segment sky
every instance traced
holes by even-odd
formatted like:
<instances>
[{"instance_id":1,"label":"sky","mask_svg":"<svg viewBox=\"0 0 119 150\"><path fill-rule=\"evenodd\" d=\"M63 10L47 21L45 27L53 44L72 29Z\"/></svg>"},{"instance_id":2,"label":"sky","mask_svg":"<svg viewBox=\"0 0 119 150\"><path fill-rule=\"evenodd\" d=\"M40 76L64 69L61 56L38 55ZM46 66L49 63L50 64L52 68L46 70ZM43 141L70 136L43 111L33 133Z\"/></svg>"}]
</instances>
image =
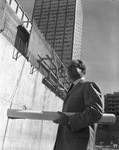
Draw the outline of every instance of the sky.
<instances>
[{"instance_id":1,"label":"sky","mask_svg":"<svg viewBox=\"0 0 119 150\"><path fill-rule=\"evenodd\" d=\"M96 82L99 86L104 94L116 92L119 92L119 3L115 3L110 0L82 0L83 6L83 13L84 17L83 26L82 49L82 54L81 58L86 62L87 70L87 80L91 80Z\"/></svg>"},{"instance_id":2,"label":"sky","mask_svg":"<svg viewBox=\"0 0 119 150\"><path fill-rule=\"evenodd\" d=\"M114 1L119 1L117 0L82 0L83 10L83 26L82 45L81 58L84 62L87 68L86 79L86 80L90 81L94 81L99 86L101 90L103 95L107 94L108 93L119 92L119 3L113 2ZM33 10L35 0L18 0L22 7L29 17L30 18L31 18Z\"/></svg>"}]
</instances>

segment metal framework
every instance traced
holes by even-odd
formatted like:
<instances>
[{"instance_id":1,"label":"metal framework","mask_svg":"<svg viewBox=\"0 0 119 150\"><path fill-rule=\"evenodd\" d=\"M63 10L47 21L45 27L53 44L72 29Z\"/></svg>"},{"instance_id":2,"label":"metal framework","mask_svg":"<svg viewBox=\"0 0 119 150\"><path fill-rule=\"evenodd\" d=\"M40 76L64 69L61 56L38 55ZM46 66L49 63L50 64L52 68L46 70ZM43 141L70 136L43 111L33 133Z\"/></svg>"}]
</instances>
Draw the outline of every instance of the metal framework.
<instances>
[{"instance_id":1,"label":"metal framework","mask_svg":"<svg viewBox=\"0 0 119 150\"><path fill-rule=\"evenodd\" d=\"M13 59L17 60L21 55L22 57L22 55L19 51L14 48L12 58Z\"/></svg>"}]
</instances>

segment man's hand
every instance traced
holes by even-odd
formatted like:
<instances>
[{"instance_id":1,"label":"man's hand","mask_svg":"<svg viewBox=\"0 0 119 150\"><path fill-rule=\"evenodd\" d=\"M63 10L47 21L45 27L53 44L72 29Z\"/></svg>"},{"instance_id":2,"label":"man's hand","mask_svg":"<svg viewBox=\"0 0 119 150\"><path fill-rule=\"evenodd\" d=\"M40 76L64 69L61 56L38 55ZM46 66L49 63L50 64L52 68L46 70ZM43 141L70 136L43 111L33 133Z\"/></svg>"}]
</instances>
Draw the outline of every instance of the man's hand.
<instances>
[{"instance_id":1,"label":"man's hand","mask_svg":"<svg viewBox=\"0 0 119 150\"><path fill-rule=\"evenodd\" d=\"M68 126L69 124L69 117L63 113L61 112L56 112L58 113L60 117L57 119L52 121L55 123L58 124L65 126Z\"/></svg>"}]
</instances>

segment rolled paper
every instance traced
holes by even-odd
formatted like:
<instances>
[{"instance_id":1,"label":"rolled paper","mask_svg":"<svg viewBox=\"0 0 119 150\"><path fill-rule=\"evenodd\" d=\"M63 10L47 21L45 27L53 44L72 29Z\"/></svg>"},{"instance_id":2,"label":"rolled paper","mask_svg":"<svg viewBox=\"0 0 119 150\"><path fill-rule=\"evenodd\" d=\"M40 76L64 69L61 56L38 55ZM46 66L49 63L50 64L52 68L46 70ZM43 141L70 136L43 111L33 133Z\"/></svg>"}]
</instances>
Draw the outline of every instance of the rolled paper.
<instances>
[{"instance_id":1,"label":"rolled paper","mask_svg":"<svg viewBox=\"0 0 119 150\"><path fill-rule=\"evenodd\" d=\"M59 118L59 114L57 112L47 111L36 111L30 110L14 109L8 109L7 112L7 117L10 119L26 119L41 120L47 120L52 121L58 118ZM116 116L113 114L104 113L101 118L97 123L102 124L110 124L108 125L114 124L116 120ZM72 115L77 114L73 112L71 112L73 113L69 112L62 112L65 114L69 116Z\"/></svg>"}]
</instances>

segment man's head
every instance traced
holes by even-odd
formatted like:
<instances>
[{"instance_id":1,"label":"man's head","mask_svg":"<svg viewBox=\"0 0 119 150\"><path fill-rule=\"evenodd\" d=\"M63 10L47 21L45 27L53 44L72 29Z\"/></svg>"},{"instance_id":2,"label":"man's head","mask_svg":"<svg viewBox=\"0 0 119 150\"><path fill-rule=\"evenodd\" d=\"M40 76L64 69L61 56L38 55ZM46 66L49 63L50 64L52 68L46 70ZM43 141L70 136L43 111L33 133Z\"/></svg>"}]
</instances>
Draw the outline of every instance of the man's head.
<instances>
[{"instance_id":1,"label":"man's head","mask_svg":"<svg viewBox=\"0 0 119 150\"><path fill-rule=\"evenodd\" d=\"M73 60L69 63L68 68L68 75L69 77L73 82L78 79L82 77L86 74L86 68L82 61L77 59L78 60Z\"/></svg>"}]
</instances>

